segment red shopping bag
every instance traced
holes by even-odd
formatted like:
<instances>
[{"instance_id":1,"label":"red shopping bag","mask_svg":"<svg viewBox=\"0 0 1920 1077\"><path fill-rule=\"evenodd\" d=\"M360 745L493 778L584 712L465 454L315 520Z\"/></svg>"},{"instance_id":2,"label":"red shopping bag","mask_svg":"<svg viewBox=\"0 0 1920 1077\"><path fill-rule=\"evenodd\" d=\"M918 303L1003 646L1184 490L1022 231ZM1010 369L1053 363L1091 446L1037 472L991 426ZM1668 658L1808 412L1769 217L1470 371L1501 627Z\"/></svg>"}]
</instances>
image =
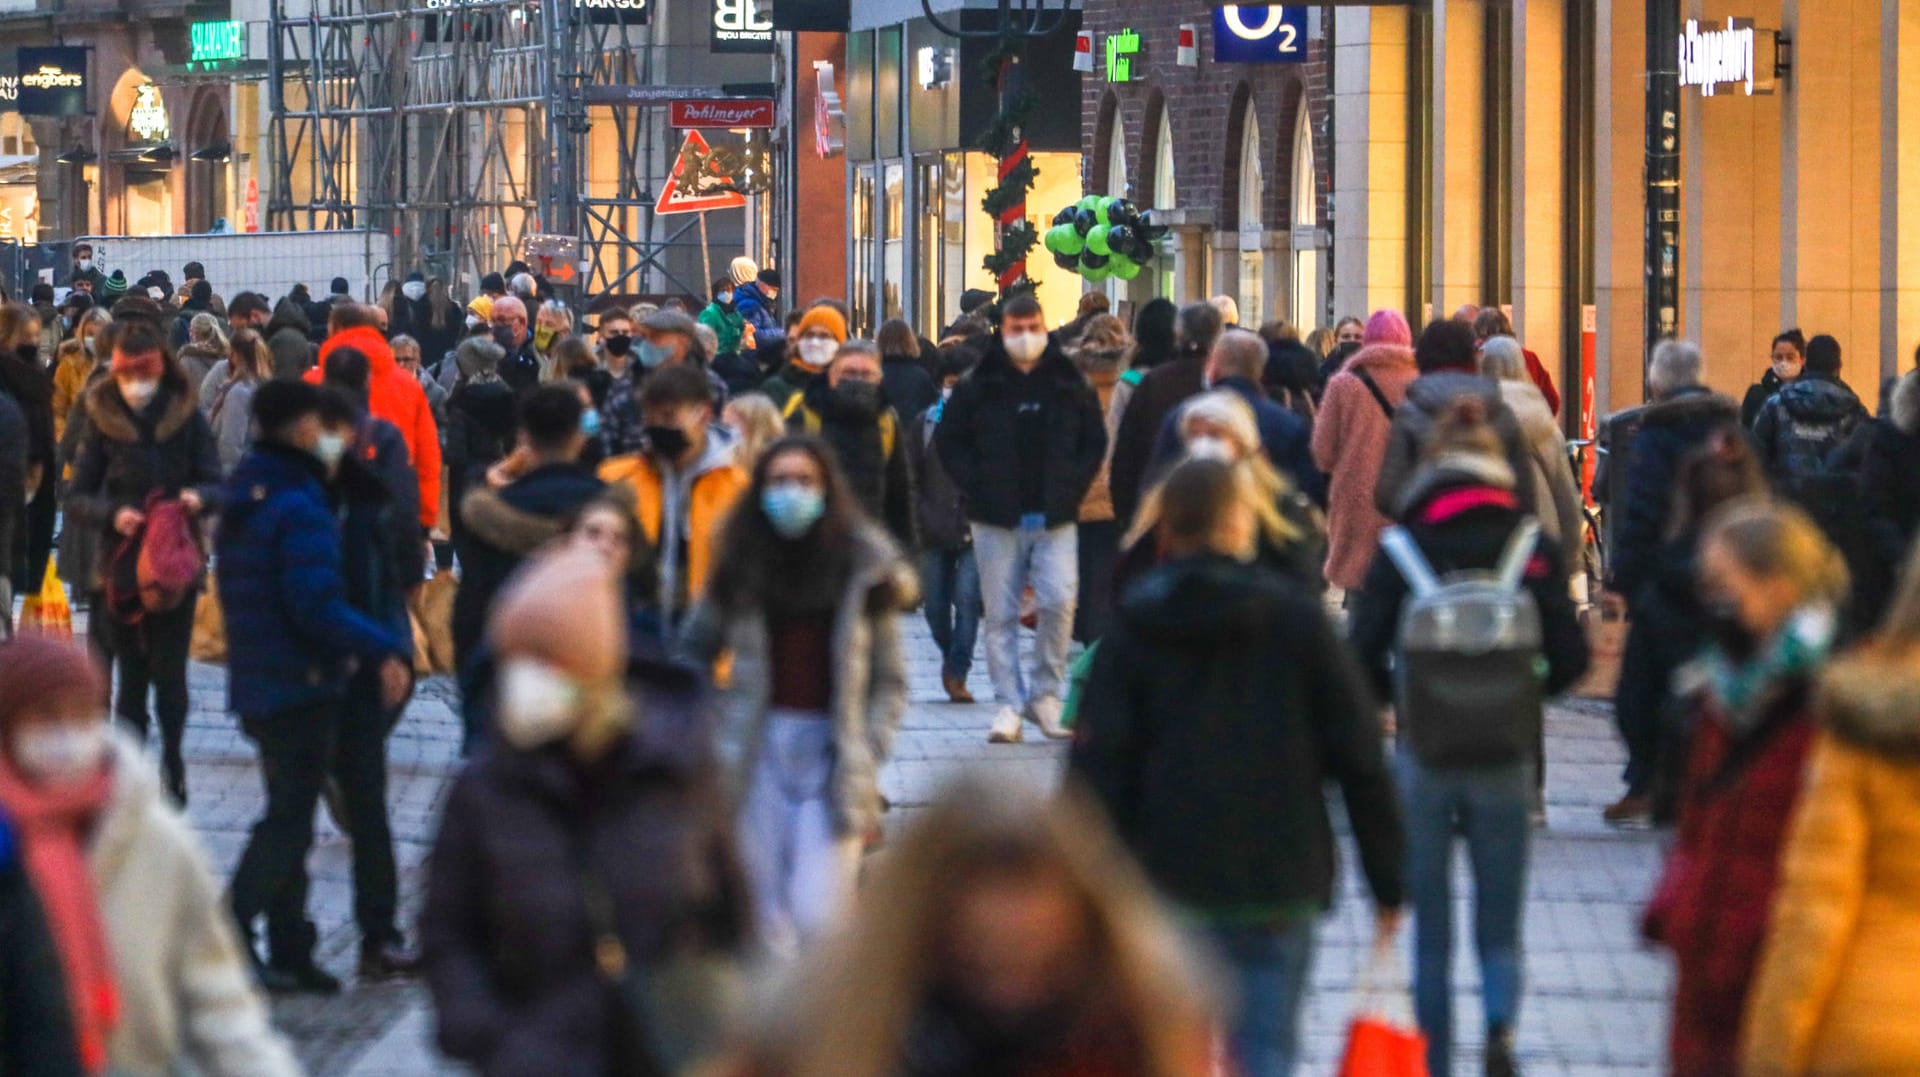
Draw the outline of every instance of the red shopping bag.
<instances>
[{"instance_id":1,"label":"red shopping bag","mask_svg":"<svg viewBox=\"0 0 1920 1077\"><path fill-rule=\"evenodd\" d=\"M1358 979L1356 1012L1351 1023L1339 1077L1427 1077L1426 1042L1412 1018L1410 998L1410 978L1397 948L1389 941L1373 946Z\"/></svg>"}]
</instances>

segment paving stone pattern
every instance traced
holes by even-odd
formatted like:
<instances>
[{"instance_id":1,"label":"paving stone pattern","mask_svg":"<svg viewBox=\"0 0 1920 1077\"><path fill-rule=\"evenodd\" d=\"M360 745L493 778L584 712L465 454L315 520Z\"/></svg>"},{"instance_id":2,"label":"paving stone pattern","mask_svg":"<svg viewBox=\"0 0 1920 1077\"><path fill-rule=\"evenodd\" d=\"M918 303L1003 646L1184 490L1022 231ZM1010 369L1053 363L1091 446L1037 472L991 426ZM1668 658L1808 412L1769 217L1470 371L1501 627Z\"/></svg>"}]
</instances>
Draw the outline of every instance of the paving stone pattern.
<instances>
[{"instance_id":1,"label":"paving stone pattern","mask_svg":"<svg viewBox=\"0 0 1920 1077\"><path fill-rule=\"evenodd\" d=\"M1528 992L1518 1045L1528 1075L1644 1075L1660 1070L1671 975L1666 961L1637 943L1636 919L1658 861L1657 837L1608 831L1599 821L1599 809L1616 791L1621 756L1603 705L1575 704L1554 709L1549 720L1549 827L1536 841L1527 915ZM984 740L991 705L953 706L942 701L937 655L919 618L908 618L913 704L881 782L896 808L889 824L907 822L953 775L984 767L1003 778L1045 788L1056 780L1062 751L1030 730L1027 745L989 747ZM339 999L279 1001L274 1014L314 1073L326 1077L410 1077L467 1072L437 1057L431 1047L431 1013L423 990L414 985L351 986ZM192 795L190 814L221 872L230 871L263 801L254 753L224 710L224 669L195 664L191 679L194 705L187 740ZM450 776L458 765L458 727L450 682L426 680L391 741L391 797L406 923L417 911L424 865ZM1347 845L1336 909L1324 922L1305 1024L1308 1074L1333 1073L1354 1000L1356 974L1368 944L1371 916ZM339 974L350 974L358 940L351 923L349 845L323 812L313 859L313 915L321 930L320 961ZM1458 862L1457 1020L1461 1027L1460 1073L1477 1072L1478 1000L1467 905L1470 883ZM989 697L983 663L971 678L976 692Z\"/></svg>"}]
</instances>

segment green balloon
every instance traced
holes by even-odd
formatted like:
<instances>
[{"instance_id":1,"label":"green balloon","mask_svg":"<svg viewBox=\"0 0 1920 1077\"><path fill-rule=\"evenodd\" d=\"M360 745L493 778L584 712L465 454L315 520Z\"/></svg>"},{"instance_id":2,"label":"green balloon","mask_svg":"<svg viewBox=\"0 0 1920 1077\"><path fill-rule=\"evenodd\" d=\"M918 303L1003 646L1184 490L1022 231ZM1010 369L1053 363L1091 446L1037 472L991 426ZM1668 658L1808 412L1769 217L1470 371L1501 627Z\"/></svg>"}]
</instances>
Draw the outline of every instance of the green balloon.
<instances>
[{"instance_id":1,"label":"green balloon","mask_svg":"<svg viewBox=\"0 0 1920 1077\"><path fill-rule=\"evenodd\" d=\"M1109 233L1109 226L1103 223L1096 226L1088 232L1085 238L1086 249L1097 255L1108 255L1112 253L1108 243Z\"/></svg>"},{"instance_id":2,"label":"green balloon","mask_svg":"<svg viewBox=\"0 0 1920 1077\"><path fill-rule=\"evenodd\" d=\"M1143 266L1129 258L1117 256L1109 260L1109 268L1112 275L1122 280L1132 280L1139 275Z\"/></svg>"},{"instance_id":3,"label":"green balloon","mask_svg":"<svg viewBox=\"0 0 1920 1077\"><path fill-rule=\"evenodd\" d=\"M1087 282L1098 283L1105 281L1113 272L1111 265L1103 265L1096 267L1089 267L1082 263L1081 275Z\"/></svg>"},{"instance_id":4,"label":"green balloon","mask_svg":"<svg viewBox=\"0 0 1920 1077\"><path fill-rule=\"evenodd\" d=\"M1080 199L1075 205L1077 209L1082 209L1090 211L1096 211L1102 198L1096 195L1089 195Z\"/></svg>"},{"instance_id":5,"label":"green balloon","mask_svg":"<svg viewBox=\"0 0 1920 1077\"><path fill-rule=\"evenodd\" d=\"M1050 234L1057 232L1060 236L1060 246L1056 247L1049 246L1049 249L1061 254L1076 257L1085 249L1086 241L1072 224L1067 224L1050 229Z\"/></svg>"},{"instance_id":6,"label":"green balloon","mask_svg":"<svg viewBox=\"0 0 1920 1077\"><path fill-rule=\"evenodd\" d=\"M1106 226L1111 224L1110 211L1115 204L1122 200L1118 198L1110 196L1100 199L1095 208L1096 218L1100 225Z\"/></svg>"},{"instance_id":7,"label":"green balloon","mask_svg":"<svg viewBox=\"0 0 1920 1077\"><path fill-rule=\"evenodd\" d=\"M1065 226L1056 225L1049 228L1043 235L1043 242L1045 249L1052 253L1061 254L1067 253L1063 246L1064 237L1062 231L1071 232L1073 228L1069 225Z\"/></svg>"}]
</instances>

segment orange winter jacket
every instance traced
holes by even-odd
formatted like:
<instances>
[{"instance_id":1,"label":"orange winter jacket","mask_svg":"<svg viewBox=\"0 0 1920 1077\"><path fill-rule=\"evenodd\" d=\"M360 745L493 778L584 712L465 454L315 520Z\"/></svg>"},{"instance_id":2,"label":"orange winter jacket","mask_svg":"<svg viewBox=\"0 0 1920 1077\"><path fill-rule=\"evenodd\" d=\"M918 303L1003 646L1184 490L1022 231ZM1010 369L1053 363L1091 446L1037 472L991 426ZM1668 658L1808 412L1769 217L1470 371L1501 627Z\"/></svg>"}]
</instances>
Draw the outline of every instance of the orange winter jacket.
<instances>
[{"instance_id":1,"label":"orange winter jacket","mask_svg":"<svg viewBox=\"0 0 1920 1077\"><path fill-rule=\"evenodd\" d=\"M689 605L699 600L711 570L721 524L751 482L747 472L731 461L731 447L713 444L687 480L692 484L687 496L686 551L687 578L682 589L677 581L670 585L663 577L663 589L683 592ZM598 477L607 484L624 484L634 492L637 517L649 542L668 564L675 558L661 532L667 510L662 473L645 453L635 453L613 457L599 466ZM668 613L676 613L672 595L663 596L663 605Z\"/></svg>"},{"instance_id":2,"label":"orange winter jacket","mask_svg":"<svg viewBox=\"0 0 1920 1077\"><path fill-rule=\"evenodd\" d=\"M420 521L424 529L436 526L439 510L442 459L438 431L426 395L416 378L399 368L389 344L376 328L359 327L338 332L324 343L319 351L320 363L305 373L304 380L318 385L322 380L326 358L334 349L348 345L366 354L370 362L369 412L397 426L406 443L410 462L419 480Z\"/></svg>"}]
</instances>

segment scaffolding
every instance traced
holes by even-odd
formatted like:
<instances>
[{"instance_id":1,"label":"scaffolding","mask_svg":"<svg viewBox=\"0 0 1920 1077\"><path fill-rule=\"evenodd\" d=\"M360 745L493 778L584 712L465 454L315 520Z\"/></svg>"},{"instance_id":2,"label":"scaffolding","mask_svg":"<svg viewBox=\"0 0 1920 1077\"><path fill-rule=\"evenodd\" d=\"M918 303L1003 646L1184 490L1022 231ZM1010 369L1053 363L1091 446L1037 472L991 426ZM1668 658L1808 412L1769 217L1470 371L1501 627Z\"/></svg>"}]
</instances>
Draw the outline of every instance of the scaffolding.
<instances>
[{"instance_id":1,"label":"scaffolding","mask_svg":"<svg viewBox=\"0 0 1920 1077\"><path fill-rule=\"evenodd\" d=\"M610 124L614 153L609 154L604 133L590 152L587 86L653 83L666 46L655 44L652 27L611 6L588 8L536 0L271 0L269 32L271 135L275 178L268 206L269 227L279 230L370 229L393 235L393 277L419 265L471 291L481 275L524 257L531 237L572 239L577 261L557 260L551 278L581 296L706 292L704 277L674 272L666 254L688 244L688 223L654 219L652 189L672 162L658 108L595 104L593 122Z\"/></svg>"}]
</instances>

